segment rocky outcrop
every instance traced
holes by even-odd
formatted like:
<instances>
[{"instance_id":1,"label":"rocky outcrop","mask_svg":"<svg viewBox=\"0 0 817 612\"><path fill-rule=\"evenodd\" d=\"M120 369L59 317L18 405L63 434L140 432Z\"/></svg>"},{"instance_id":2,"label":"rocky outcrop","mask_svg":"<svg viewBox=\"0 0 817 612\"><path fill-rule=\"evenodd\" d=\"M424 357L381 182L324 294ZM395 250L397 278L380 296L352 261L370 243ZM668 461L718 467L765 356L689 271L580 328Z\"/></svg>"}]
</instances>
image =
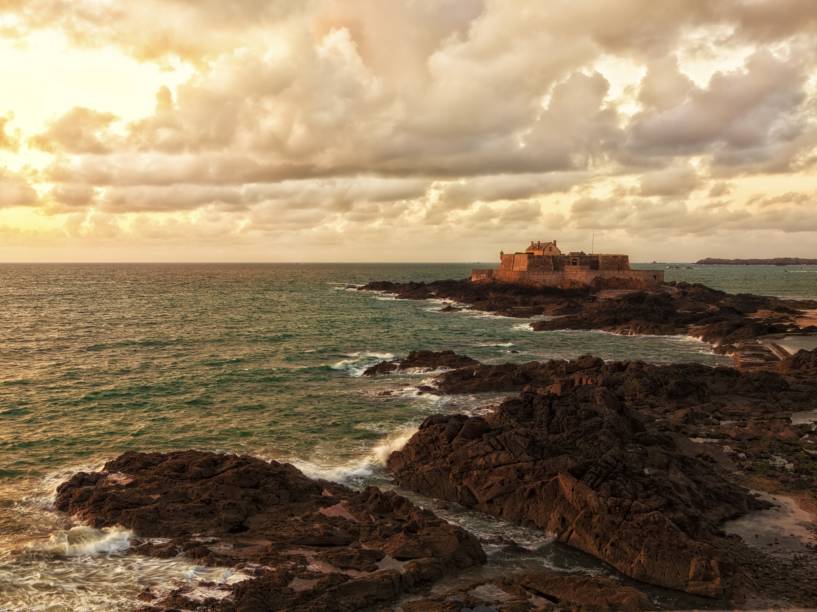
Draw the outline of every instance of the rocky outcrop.
<instances>
[{"instance_id":1,"label":"rocky outcrop","mask_svg":"<svg viewBox=\"0 0 817 612\"><path fill-rule=\"evenodd\" d=\"M792 493L813 490L817 485L817 439L810 424L793 425L790 419L794 413L813 410L817 387L817 377L807 374L811 356L804 353L783 367L787 374L765 371L746 372L726 367L710 367L699 364L656 365L639 362L607 362L588 356L573 360L490 365L483 364L443 373L436 378L436 392L452 393L499 392L520 391L526 387L541 393L566 394L578 387L587 385L608 390L620 401L650 420L656 428L706 442L708 448L720 448L741 472L771 476L780 486Z\"/></svg>"},{"instance_id":2,"label":"rocky outcrop","mask_svg":"<svg viewBox=\"0 0 817 612\"><path fill-rule=\"evenodd\" d=\"M590 356L583 356L576 360L567 361L561 360L551 360L544 362L489 364L479 363L440 374L435 380L436 387L439 392L447 394L462 394L486 392L499 392L520 391L528 385L545 386L573 376L581 376L582 372L596 375L604 365L603 360Z\"/></svg>"},{"instance_id":3,"label":"rocky outcrop","mask_svg":"<svg viewBox=\"0 0 817 612\"><path fill-rule=\"evenodd\" d=\"M809 351L807 350L800 350L795 354L785 359L779 364L778 369L781 373L791 376L801 377L812 377L817 376L817 349Z\"/></svg>"},{"instance_id":4,"label":"rocky outcrop","mask_svg":"<svg viewBox=\"0 0 817 612\"><path fill-rule=\"evenodd\" d=\"M166 453L127 453L106 464L102 472L77 474L59 487L55 506L97 527L120 525L134 530L139 537L135 549L141 553L166 557L182 554L207 564L235 567L249 574L249 579L225 588L226 599L218 603L219 610L354 610L395 600L401 593L437 579L451 571L484 563L485 555L475 537L418 508L399 495L370 488L358 492L334 483L309 479L291 465L249 457L192 451ZM150 604L157 609L206 607L189 601L184 588Z\"/></svg>"},{"instance_id":5,"label":"rocky outcrop","mask_svg":"<svg viewBox=\"0 0 817 612\"><path fill-rule=\"evenodd\" d=\"M380 362L368 368L363 372L363 376L374 376L402 370L420 369L421 370L454 369L477 365L479 362L472 358L458 354L450 350L438 351L419 350L410 352L406 358Z\"/></svg>"},{"instance_id":6,"label":"rocky outcrop","mask_svg":"<svg viewBox=\"0 0 817 612\"><path fill-rule=\"evenodd\" d=\"M804 309L817 308L817 301L799 301L747 294L730 294L697 284L670 283L655 291L605 292L599 289L577 289L539 288L500 283L472 283L464 280L423 283L395 283L383 281L370 283L359 289L386 292L404 299L452 299L476 309L508 316L528 318L539 315L557 317L533 322L532 329L539 331L570 329L602 330L624 334L688 335L700 338L725 353L732 353L737 343L772 334L786 333L800 329L794 321Z\"/></svg>"},{"instance_id":7,"label":"rocky outcrop","mask_svg":"<svg viewBox=\"0 0 817 612\"><path fill-rule=\"evenodd\" d=\"M573 360L551 360L543 362L479 364L442 373L434 379L439 391L451 394L487 392L520 391L526 387L558 394L581 385L591 385L608 389L619 398L655 417L675 416L693 420L708 417L710 421L771 414L783 418L793 411L808 409L817 390L817 381L799 380L774 372L743 372L727 367L711 367L701 364L681 364L659 365L637 361L623 362L607 362L592 356L583 356Z\"/></svg>"},{"instance_id":8,"label":"rocky outcrop","mask_svg":"<svg viewBox=\"0 0 817 612\"><path fill-rule=\"evenodd\" d=\"M665 291L656 293L636 292L614 299L583 303L579 312L554 320L533 322L532 327L538 331L565 329L599 329L622 334L691 335L715 346L722 352L730 352L738 342L772 334L783 333L798 329L791 318L799 311L786 301L771 297L748 295L733 295L696 285L681 283Z\"/></svg>"},{"instance_id":9,"label":"rocky outcrop","mask_svg":"<svg viewBox=\"0 0 817 612\"><path fill-rule=\"evenodd\" d=\"M719 524L727 519L763 505L742 488L725 480L707 460L685 453L673 435L652 429L608 389L591 385L582 385L562 393L526 391L518 398L506 401L489 417L435 416L428 418L405 447L390 456L387 466L400 485L430 496L450 500L513 522L536 527L555 534L557 539L603 560L626 575L645 582L707 596L720 596L730 575L717 546Z\"/></svg>"},{"instance_id":10,"label":"rocky outcrop","mask_svg":"<svg viewBox=\"0 0 817 612\"><path fill-rule=\"evenodd\" d=\"M609 611L620 610L652 610L658 608L643 591L603 576L559 573L545 570L541 572L506 576L500 578L474 581L462 587L433 595L403 602L400 606L401 612L461 612L477 610L511 610L521 612L537 610Z\"/></svg>"},{"instance_id":11,"label":"rocky outcrop","mask_svg":"<svg viewBox=\"0 0 817 612\"><path fill-rule=\"evenodd\" d=\"M362 286L359 290L380 292L390 294L402 299L422 300L429 299L448 299L475 309L513 317L528 317L544 314L558 315L575 311L582 300L590 299L591 289L563 289L548 287L534 287L497 283L480 284L472 283L468 280L442 280L427 283L419 282L396 283L388 281L375 281Z\"/></svg>"}]
</instances>

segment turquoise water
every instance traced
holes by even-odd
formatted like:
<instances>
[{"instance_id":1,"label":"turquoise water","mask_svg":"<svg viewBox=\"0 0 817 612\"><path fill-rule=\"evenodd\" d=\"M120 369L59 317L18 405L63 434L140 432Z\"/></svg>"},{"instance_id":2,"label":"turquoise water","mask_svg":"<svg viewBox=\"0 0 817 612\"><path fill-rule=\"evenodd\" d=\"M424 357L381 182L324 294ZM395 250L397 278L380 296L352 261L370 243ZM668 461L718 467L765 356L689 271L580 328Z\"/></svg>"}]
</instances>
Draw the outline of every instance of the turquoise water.
<instances>
[{"instance_id":1,"label":"turquoise water","mask_svg":"<svg viewBox=\"0 0 817 612\"><path fill-rule=\"evenodd\" d=\"M53 553L53 540L64 537L66 522L47 510L55 484L72 471L96 466L127 449L162 450L190 447L248 453L294 462L309 473L358 483L385 478L379 465L390 449L399 444L428 413L453 410L479 410L495 398L435 398L415 393L423 376L400 376L374 380L358 376L366 365L416 349L452 349L486 361L520 361L594 354L607 359L642 359L654 362L695 361L712 364L725 362L705 345L685 337L626 337L594 332L531 332L526 321L471 313L440 313L440 304L398 300L348 289L347 285L379 279L422 280L466 277L472 265L10 265L0 266L0 605L36 608L61 602L65 609L114 609L128 606L133 596L133 574L148 582L191 571L144 559L136 570L133 556L123 557L105 546L83 554ZM817 296L817 269L667 269L668 280L693 280L730 290L797 296Z\"/></svg>"}]
</instances>

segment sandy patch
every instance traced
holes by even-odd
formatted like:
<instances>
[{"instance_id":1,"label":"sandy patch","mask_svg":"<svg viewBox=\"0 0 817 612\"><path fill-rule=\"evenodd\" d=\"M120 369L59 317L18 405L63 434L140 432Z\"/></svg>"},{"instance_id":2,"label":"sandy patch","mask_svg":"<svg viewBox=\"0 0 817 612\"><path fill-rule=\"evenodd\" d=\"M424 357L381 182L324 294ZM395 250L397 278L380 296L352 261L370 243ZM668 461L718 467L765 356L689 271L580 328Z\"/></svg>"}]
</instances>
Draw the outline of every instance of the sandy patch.
<instances>
[{"instance_id":1,"label":"sandy patch","mask_svg":"<svg viewBox=\"0 0 817 612\"><path fill-rule=\"evenodd\" d=\"M759 497L775 504L772 508L751 513L738 519L725 523L723 528L727 533L739 535L749 546L759 548L769 553L786 556L808 552L811 546L817 545L817 536L812 514L801 508L793 497L758 492Z\"/></svg>"}]
</instances>

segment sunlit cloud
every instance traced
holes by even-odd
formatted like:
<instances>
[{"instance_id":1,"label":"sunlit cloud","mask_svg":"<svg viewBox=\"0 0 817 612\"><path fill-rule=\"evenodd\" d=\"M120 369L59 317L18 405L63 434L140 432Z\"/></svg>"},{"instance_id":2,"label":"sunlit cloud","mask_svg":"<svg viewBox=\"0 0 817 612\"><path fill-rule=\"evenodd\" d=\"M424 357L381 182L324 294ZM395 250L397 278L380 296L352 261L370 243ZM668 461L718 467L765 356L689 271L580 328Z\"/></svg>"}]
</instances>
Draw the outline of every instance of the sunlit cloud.
<instances>
[{"instance_id":1,"label":"sunlit cloud","mask_svg":"<svg viewBox=\"0 0 817 612\"><path fill-rule=\"evenodd\" d=\"M817 254L817 231L812 212L817 184L817 6L810 0L657 3L644 0L621 0L614 9L599 0L520 1L478 0L347 0L273 1L147 0L129 3L104 0L7 0L0 4L0 75L5 88L0 103L0 257L13 259L52 258L75 252L76 259L139 259L151 255L184 259L286 260L302 244L301 259L494 259L494 251L539 237L582 243L590 231L611 246L645 259L731 254L725 249L765 249L765 255Z\"/></svg>"}]
</instances>

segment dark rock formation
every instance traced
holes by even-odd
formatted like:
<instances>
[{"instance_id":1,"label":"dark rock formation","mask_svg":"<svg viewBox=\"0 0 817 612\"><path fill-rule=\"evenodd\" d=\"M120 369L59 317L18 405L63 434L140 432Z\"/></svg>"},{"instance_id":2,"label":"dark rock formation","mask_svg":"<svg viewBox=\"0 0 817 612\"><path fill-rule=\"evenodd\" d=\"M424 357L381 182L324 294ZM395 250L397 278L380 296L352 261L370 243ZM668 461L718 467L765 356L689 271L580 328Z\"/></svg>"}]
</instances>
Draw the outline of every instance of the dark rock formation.
<instances>
[{"instance_id":1,"label":"dark rock formation","mask_svg":"<svg viewBox=\"0 0 817 612\"><path fill-rule=\"evenodd\" d=\"M449 298L468 305L476 309L509 316L526 318L545 314L558 318L534 322L531 327L538 331L569 329L594 329L626 334L691 335L714 345L722 352L731 352L737 343L770 334L785 333L799 329L794 320L804 309L817 308L817 301L799 301L747 294L730 294L697 284L671 283L656 291L613 292L609 295L594 289L576 289L540 288L498 283L472 283L464 281L394 283L385 281L369 283L359 289L386 292L405 299Z\"/></svg>"},{"instance_id":2,"label":"dark rock formation","mask_svg":"<svg viewBox=\"0 0 817 612\"><path fill-rule=\"evenodd\" d=\"M645 582L707 596L721 596L726 575L717 545L717 526L726 519L762 506L742 488L725 480L708 461L684 452L671 434L654 431L608 389L584 385L563 394L524 392L519 398L507 401L490 417L434 416L428 418L402 451L392 454L387 465L401 486L435 497L450 500L513 522L537 527L555 534L559 540L602 559L626 575Z\"/></svg>"},{"instance_id":3,"label":"dark rock formation","mask_svg":"<svg viewBox=\"0 0 817 612\"><path fill-rule=\"evenodd\" d=\"M578 303L589 298L591 294L589 289L563 289L547 287L540 288L497 283L475 284L467 280L444 280L427 283L419 282L398 283L386 281L372 282L359 288L360 290L382 292L394 295L402 299L420 300L438 298L450 299L462 304L466 304L477 310L496 313L504 316L527 317L544 314L564 314L575 311Z\"/></svg>"},{"instance_id":4,"label":"dark rock formation","mask_svg":"<svg viewBox=\"0 0 817 612\"><path fill-rule=\"evenodd\" d=\"M625 334L690 335L716 346L721 352L729 352L739 342L771 334L782 333L798 329L791 318L799 312L791 303L777 298L744 294L732 295L702 286L679 283L666 291L657 293L635 292L613 299L583 303L580 312L554 320L533 322L532 327L538 331L565 329L598 329Z\"/></svg>"},{"instance_id":5,"label":"dark rock formation","mask_svg":"<svg viewBox=\"0 0 817 612\"><path fill-rule=\"evenodd\" d=\"M371 488L358 492L334 483L309 479L291 465L264 461L256 458L194 451L166 453L127 453L107 463L101 473L78 473L58 488L56 507L98 527L120 525L133 529L140 538L165 538L169 540L139 540L137 551L162 557L183 554L205 564L233 566L252 574L252 578L229 587L228 598L212 608L222 610L355 610L396 599L400 593L441 577L446 572L483 563L486 558L477 540L462 529L452 526L397 495ZM180 590L152 606L195 608Z\"/></svg>"},{"instance_id":6,"label":"dark rock formation","mask_svg":"<svg viewBox=\"0 0 817 612\"><path fill-rule=\"evenodd\" d=\"M461 368L479 364L476 360L466 356L458 355L454 351L448 350L438 352L425 350L410 352L406 358L396 360L380 362L366 369L362 375L369 376L374 376L400 370L419 369L433 370L444 368L452 369Z\"/></svg>"},{"instance_id":7,"label":"dark rock formation","mask_svg":"<svg viewBox=\"0 0 817 612\"><path fill-rule=\"evenodd\" d=\"M505 610L519 612L550 609L582 611L645 610L657 609L648 596L632 586L627 586L607 577L542 571L534 574L513 575L491 580L478 580L462 587L431 596L402 602L400 607L403 612L456 612L478 610Z\"/></svg>"},{"instance_id":8,"label":"dark rock formation","mask_svg":"<svg viewBox=\"0 0 817 612\"><path fill-rule=\"evenodd\" d=\"M786 375L800 377L812 377L817 376L817 349L809 351L807 350L800 350L795 354L783 360L778 367L779 371Z\"/></svg>"},{"instance_id":9,"label":"dark rock formation","mask_svg":"<svg viewBox=\"0 0 817 612\"><path fill-rule=\"evenodd\" d=\"M470 393L520 391L528 385L544 386L585 371L596 375L604 365L603 360L590 356L583 356L576 360L569 361L555 360L544 362L485 364L480 363L446 372L436 378L437 391L448 394L465 394Z\"/></svg>"},{"instance_id":10,"label":"dark rock formation","mask_svg":"<svg viewBox=\"0 0 817 612\"><path fill-rule=\"evenodd\" d=\"M781 488L792 493L817 489L817 438L810 425L791 425L790 416L796 412L813 410L817 389L817 377L808 374L813 354L802 352L780 365L786 374L766 371L744 372L725 367L710 367L699 364L652 365L641 362L607 362L587 356L574 360L491 365L482 364L443 373L436 378L437 393L511 392L528 387L541 393L565 394L582 384L607 389L619 400L653 421L658 429L706 441L708 446L720 448L742 472L772 476Z\"/></svg>"}]
</instances>

